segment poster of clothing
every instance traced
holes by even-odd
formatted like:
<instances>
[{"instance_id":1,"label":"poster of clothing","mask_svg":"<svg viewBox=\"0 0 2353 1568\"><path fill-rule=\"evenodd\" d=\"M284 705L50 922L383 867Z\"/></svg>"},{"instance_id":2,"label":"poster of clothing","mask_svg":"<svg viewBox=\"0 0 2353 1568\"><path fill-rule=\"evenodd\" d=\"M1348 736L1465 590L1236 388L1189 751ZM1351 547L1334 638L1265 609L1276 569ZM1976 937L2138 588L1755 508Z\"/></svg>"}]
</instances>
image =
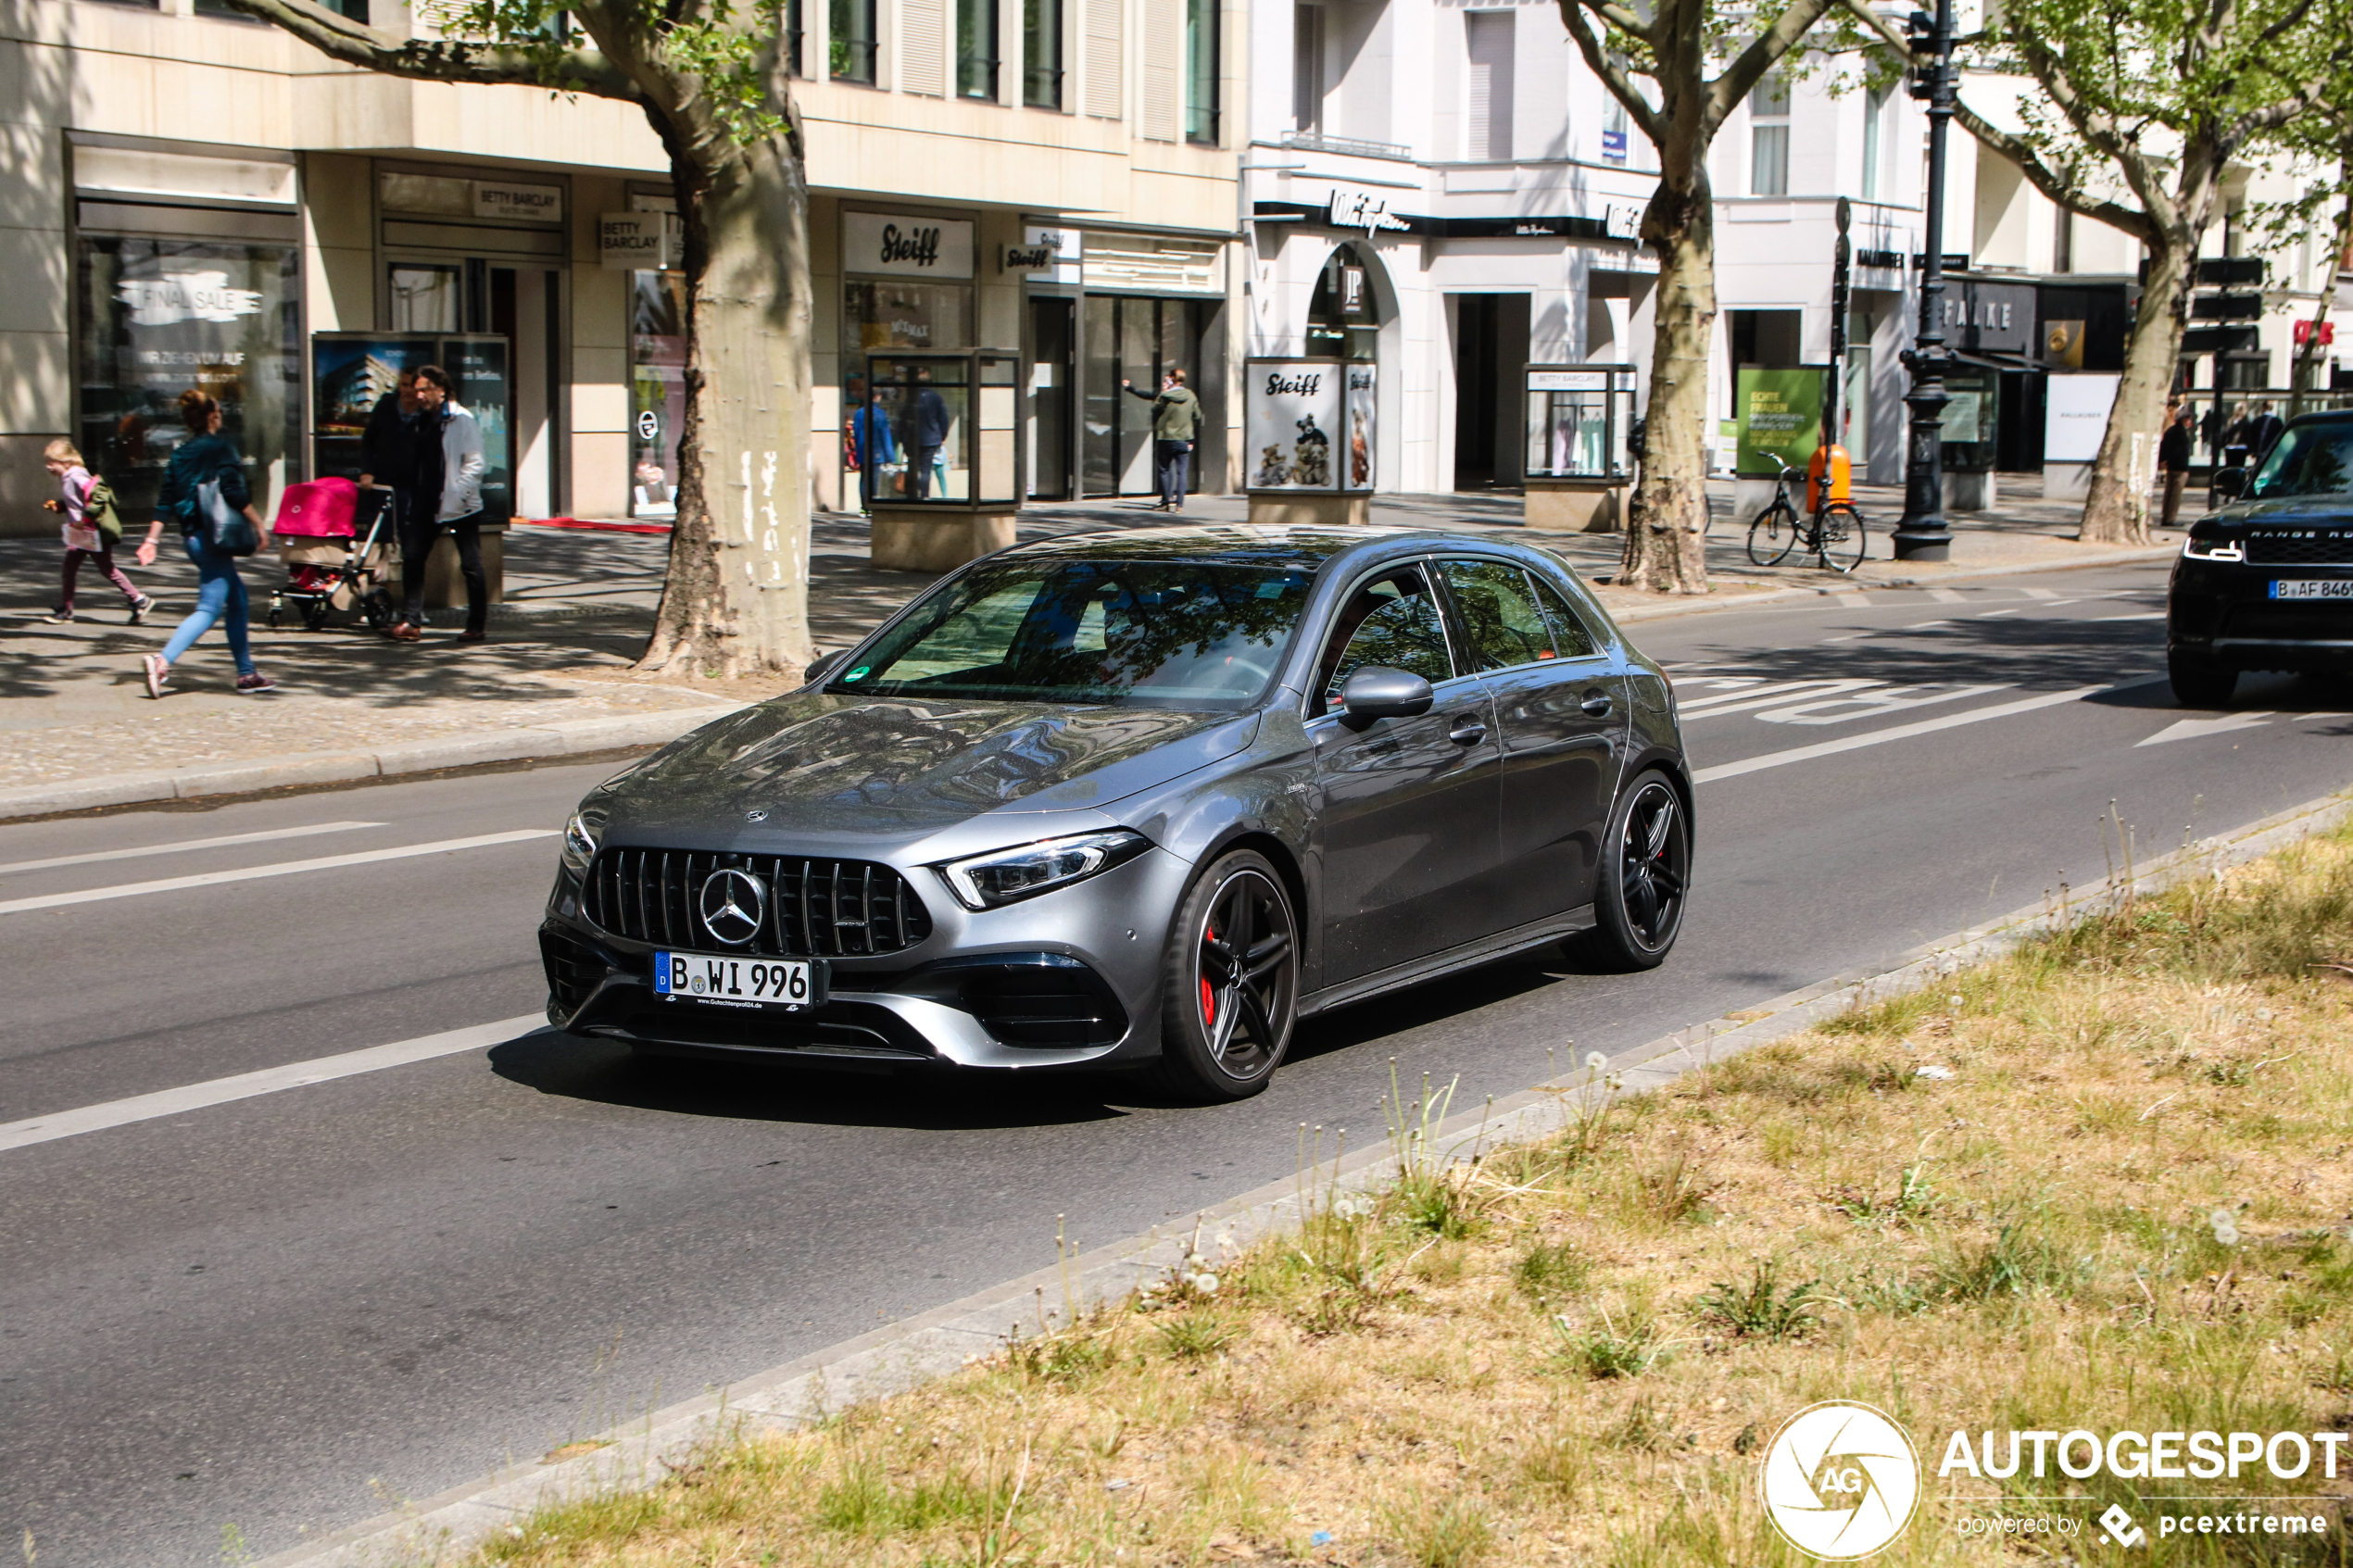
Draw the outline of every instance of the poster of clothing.
<instances>
[{"instance_id":1,"label":"poster of clothing","mask_svg":"<svg viewBox=\"0 0 2353 1568\"><path fill-rule=\"evenodd\" d=\"M1246 371L1245 425L1248 488L1255 490L1341 491L1370 489L1374 478L1376 369L1371 365L1327 358L1268 359L1250 359Z\"/></svg>"},{"instance_id":2,"label":"poster of clothing","mask_svg":"<svg viewBox=\"0 0 2353 1568\"><path fill-rule=\"evenodd\" d=\"M243 457L258 505L274 506L277 489L302 475L288 470L299 462L301 252L296 245L87 234L78 241L77 282L85 330L79 335L81 412L78 443L94 471L109 481L130 522L143 522L155 505L164 466L185 433L177 406L181 392L198 387L219 400L225 433Z\"/></svg>"}]
</instances>

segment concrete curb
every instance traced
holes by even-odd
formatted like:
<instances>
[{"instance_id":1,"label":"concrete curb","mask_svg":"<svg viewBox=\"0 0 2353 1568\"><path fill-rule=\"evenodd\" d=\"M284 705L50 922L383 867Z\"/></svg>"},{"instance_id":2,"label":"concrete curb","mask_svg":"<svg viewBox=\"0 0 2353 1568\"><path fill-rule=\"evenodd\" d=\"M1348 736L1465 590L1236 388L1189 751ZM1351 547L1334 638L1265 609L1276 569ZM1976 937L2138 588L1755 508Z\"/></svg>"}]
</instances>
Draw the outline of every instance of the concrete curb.
<instances>
[{"instance_id":1,"label":"concrete curb","mask_svg":"<svg viewBox=\"0 0 2353 1568\"><path fill-rule=\"evenodd\" d=\"M810 1424L857 1401L900 1393L954 1372L1023 1334L1061 1326L1092 1304L1119 1298L1198 1255L1214 1262L1264 1237L1295 1230L1307 1206L1376 1190L1390 1181L1395 1156L1388 1145L1365 1138L1355 1152L1201 1210L1189 1230L1129 1237L738 1381L725 1389L663 1409L608 1436L597 1451L554 1463L520 1464L265 1560L256 1568L374 1568L388 1562L437 1563L543 1507L616 1489L648 1488L673 1474L686 1450L762 1426L785 1430ZM1913 992L2121 897L2248 860L2353 817L2353 793L2314 801L2162 857L2127 884L2115 881L2085 897L2039 903L1909 951L1886 969L1838 975L1779 997L1738 1021L1713 1019L1617 1054L1598 1070L1579 1071L1443 1123L1431 1140L1441 1160L1466 1160L1483 1149L1557 1133L1573 1115L1620 1096L1651 1092L1704 1065L1800 1032L1856 1005Z\"/></svg>"},{"instance_id":2,"label":"concrete curb","mask_svg":"<svg viewBox=\"0 0 2353 1568\"><path fill-rule=\"evenodd\" d=\"M262 758L182 771L107 775L54 784L0 790L0 821L94 809L251 793L292 785L333 784L500 761L553 759L635 746L661 745L744 706L733 703L704 703L679 709L555 722L534 728L469 732L386 746L374 751Z\"/></svg>"}]
</instances>

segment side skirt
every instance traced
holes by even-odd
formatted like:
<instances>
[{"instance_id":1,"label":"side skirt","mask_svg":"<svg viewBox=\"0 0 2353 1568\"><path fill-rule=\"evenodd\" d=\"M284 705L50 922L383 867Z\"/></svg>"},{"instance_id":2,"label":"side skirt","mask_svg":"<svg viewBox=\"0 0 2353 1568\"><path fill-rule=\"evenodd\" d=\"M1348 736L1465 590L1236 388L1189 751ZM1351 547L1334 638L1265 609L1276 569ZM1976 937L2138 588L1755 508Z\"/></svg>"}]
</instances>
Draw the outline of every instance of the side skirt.
<instances>
[{"instance_id":1,"label":"side skirt","mask_svg":"<svg viewBox=\"0 0 2353 1568\"><path fill-rule=\"evenodd\" d=\"M1436 954L1324 988L1302 998L1297 1014L1302 1018L1420 984L1457 971L1467 969L1592 929L1596 923L1593 907L1590 904L1562 914L1552 916Z\"/></svg>"}]
</instances>

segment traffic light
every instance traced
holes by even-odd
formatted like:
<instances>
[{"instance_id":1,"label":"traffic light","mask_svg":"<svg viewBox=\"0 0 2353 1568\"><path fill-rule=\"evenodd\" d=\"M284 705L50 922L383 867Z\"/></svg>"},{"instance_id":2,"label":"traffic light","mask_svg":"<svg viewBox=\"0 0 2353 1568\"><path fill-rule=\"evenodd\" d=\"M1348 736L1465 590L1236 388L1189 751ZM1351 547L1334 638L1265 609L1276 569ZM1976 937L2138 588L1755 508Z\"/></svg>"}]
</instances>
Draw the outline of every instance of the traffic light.
<instances>
[{"instance_id":1,"label":"traffic light","mask_svg":"<svg viewBox=\"0 0 2353 1568\"><path fill-rule=\"evenodd\" d=\"M1939 50L1935 18L1926 12L1914 9L1906 19L1906 43L1914 63L1907 71L1907 91L1915 99L1927 100L1935 95L1942 61Z\"/></svg>"}]
</instances>

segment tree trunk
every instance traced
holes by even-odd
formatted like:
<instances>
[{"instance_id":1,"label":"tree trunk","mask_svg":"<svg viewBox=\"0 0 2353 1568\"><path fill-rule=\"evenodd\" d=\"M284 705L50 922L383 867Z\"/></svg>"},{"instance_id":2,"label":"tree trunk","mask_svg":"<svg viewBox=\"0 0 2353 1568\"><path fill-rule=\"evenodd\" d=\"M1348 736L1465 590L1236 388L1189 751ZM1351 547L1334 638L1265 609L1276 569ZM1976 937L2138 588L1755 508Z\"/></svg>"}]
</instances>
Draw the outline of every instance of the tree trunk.
<instances>
[{"instance_id":1,"label":"tree trunk","mask_svg":"<svg viewBox=\"0 0 2353 1568\"><path fill-rule=\"evenodd\" d=\"M744 144L715 138L686 146L653 115L671 149L684 234L688 310L678 500L670 566L654 633L638 668L648 671L732 676L783 672L796 678L812 656L807 612L812 332L805 175L792 130Z\"/></svg>"},{"instance_id":2,"label":"tree trunk","mask_svg":"<svg viewBox=\"0 0 2353 1568\"><path fill-rule=\"evenodd\" d=\"M1644 212L1642 238L1658 257L1654 345L1641 478L1630 507L1620 579L1622 584L1664 593L1703 594L1708 591L1706 562L1708 370L1717 303L1713 268L1712 194L1702 161L1692 189L1676 191L1662 179Z\"/></svg>"},{"instance_id":3,"label":"tree trunk","mask_svg":"<svg viewBox=\"0 0 2353 1568\"><path fill-rule=\"evenodd\" d=\"M2126 351L2124 370L2093 473L2078 536L2082 542L2126 545L2148 543L2148 507L2166 398L2176 376L2187 307L2189 270L2195 265L2196 238L2161 231L2148 256L2148 274Z\"/></svg>"}]
</instances>

